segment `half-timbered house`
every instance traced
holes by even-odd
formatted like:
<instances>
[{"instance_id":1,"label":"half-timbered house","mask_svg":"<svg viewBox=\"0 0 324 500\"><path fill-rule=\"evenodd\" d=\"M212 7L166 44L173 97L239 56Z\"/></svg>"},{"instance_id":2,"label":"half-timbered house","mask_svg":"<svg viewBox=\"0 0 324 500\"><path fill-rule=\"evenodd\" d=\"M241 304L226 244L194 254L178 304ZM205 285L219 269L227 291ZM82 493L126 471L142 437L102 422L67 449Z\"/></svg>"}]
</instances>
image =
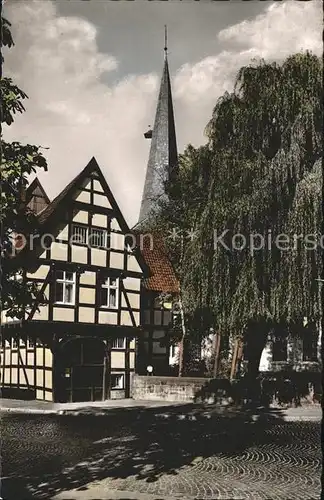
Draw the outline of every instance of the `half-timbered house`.
<instances>
[{"instance_id":1,"label":"half-timbered house","mask_svg":"<svg viewBox=\"0 0 324 500\"><path fill-rule=\"evenodd\" d=\"M39 225L39 236L33 238L17 257L22 259L25 280L38 282L39 294L31 310L27 311L22 320L7 318L4 310L2 317L1 383L3 396L16 390L16 397L27 397L53 401L90 401L130 396L131 378L135 368L135 352L136 340L142 333L140 327L140 294L141 280L148 270L140 253L135 247L131 233L96 161L93 157L84 170L51 202L38 181L34 181L26 193L26 201L37 214Z\"/></svg>"},{"instance_id":2,"label":"half-timbered house","mask_svg":"<svg viewBox=\"0 0 324 500\"><path fill-rule=\"evenodd\" d=\"M153 131L144 136L152 139L140 211L139 223L130 231L95 159L51 202L38 179L34 180L27 189L24 199L29 208L37 214L40 227L39 237L19 253L23 258L26 280L39 283L39 295L32 309L19 321L7 317L2 313L1 383L3 396L12 395L55 401L99 400L108 398L127 397L131 396L131 376L134 371L145 375L148 364L152 366L154 374L167 375L170 371L170 362L177 362L176 348L170 344L169 331L172 320L173 300L177 297L178 283L161 237L156 234L145 237L145 223L151 212L157 208L159 197L164 195L164 181L177 170L177 149L172 97L166 49ZM39 301L45 293L45 302Z\"/></svg>"},{"instance_id":3,"label":"half-timbered house","mask_svg":"<svg viewBox=\"0 0 324 500\"><path fill-rule=\"evenodd\" d=\"M144 375L147 374L147 366L152 366L154 375L166 375L170 374L170 369L173 364L178 362L176 352L177 347L172 342L170 336L170 329L173 319L173 306L179 292L179 285L177 280L171 262L168 258L164 243L162 239L158 234L153 234L151 242L148 238L144 238L141 247L141 251L144 259L150 271L150 275L142 281L141 290L141 323L144 333L138 340L138 355L137 372Z\"/></svg>"}]
</instances>

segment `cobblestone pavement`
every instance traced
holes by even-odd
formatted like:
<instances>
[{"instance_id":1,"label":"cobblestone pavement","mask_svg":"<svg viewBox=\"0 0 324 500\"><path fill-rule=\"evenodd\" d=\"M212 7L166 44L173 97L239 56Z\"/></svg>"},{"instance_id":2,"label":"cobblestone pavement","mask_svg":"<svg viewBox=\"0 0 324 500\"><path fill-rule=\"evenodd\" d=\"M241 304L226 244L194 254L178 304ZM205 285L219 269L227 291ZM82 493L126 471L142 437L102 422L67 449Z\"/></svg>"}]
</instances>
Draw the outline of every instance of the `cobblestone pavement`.
<instances>
[{"instance_id":1,"label":"cobblestone pavement","mask_svg":"<svg viewBox=\"0 0 324 500\"><path fill-rule=\"evenodd\" d=\"M140 498L149 493L153 498L246 499L303 500L320 498L321 455L319 422L284 422L280 419L255 422L248 417L239 419L217 418L206 420L190 420L136 419L128 412L127 419L121 415L117 418L83 416L78 417L58 416L3 415L1 422L2 446L1 452L3 484L1 496L4 500L49 499L77 498L81 500L91 498L117 498L109 492L131 492Z\"/></svg>"}]
</instances>

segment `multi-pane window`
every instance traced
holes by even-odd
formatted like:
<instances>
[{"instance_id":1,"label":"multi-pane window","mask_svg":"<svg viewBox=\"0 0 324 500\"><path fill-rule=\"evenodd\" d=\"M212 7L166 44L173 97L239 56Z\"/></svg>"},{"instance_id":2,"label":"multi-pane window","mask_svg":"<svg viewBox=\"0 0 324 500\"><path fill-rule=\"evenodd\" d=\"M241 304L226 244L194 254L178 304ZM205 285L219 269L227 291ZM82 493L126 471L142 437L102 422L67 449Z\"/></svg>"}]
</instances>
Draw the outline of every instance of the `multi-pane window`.
<instances>
[{"instance_id":1,"label":"multi-pane window","mask_svg":"<svg viewBox=\"0 0 324 500\"><path fill-rule=\"evenodd\" d=\"M114 349L124 349L125 347L125 337L118 337L114 339L113 338L112 347Z\"/></svg>"},{"instance_id":2,"label":"multi-pane window","mask_svg":"<svg viewBox=\"0 0 324 500\"><path fill-rule=\"evenodd\" d=\"M102 281L101 285L100 304L102 307L106 307L116 309L118 308L118 294L119 282L118 278L108 277Z\"/></svg>"},{"instance_id":3,"label":"multi-pane window","mask_svg":"<svg viewBox=\"0 0 324 500\"><path fill-rule=\"evenodd\" d=\"M124 375L122 374L111 374L111 388L114 389L123 389L124 387Z\"/></svg>"},{"instance_id":4,"label":"multi-pane window","mask_svg":"<svg viewBox=\"0 0 324 500\"><path fill-rule=\"evenodd\" d=\"M76 287L75 278L75 273L67 271L56 271L55 294L55 302L65 304L74 304L75 298L75 285Z\"/></svg>"},{"instance_id":5,"label":"multi-pane window","mask_svg":"<svg viewBox=\"0 0 324 500\"><path fill-rule=\"evenodd\" d=\"M72 243L87 244L87 234L88 228L80 225L74 224L72 226Z\"/></svg>"},{"instance_id":6,"label":"multi-pane window","mask_svg":"<svg viewBox=\"0 0 324 500\"><path fill-rule=\"evenodd\" d=\"M71 243L74 244L88 245L95 248L108 248L108 235L107 230L102 229L98 228L91 228L89 231L89 228L85 226L77 224L72 224L72 234Z\"/></svg>"}]
</instances>

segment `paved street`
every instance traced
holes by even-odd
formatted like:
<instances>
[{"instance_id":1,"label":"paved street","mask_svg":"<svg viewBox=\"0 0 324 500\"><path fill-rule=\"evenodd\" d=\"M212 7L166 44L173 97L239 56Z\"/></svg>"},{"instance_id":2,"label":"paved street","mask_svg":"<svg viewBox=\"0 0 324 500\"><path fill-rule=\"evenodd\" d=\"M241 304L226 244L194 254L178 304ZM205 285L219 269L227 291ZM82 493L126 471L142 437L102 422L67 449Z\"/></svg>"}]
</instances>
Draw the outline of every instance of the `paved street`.
<instances>
[{"instance_id":1,"label":"paved street","mask_svg":"<svg viewBox=\"0 0 324 500\"><path fill-rule=\"evenodd\" d=\"M6 500L45 499L123 499L130 498L143 500L168 498L195 499L250 499L303 500L320 498L321 451L319 422L285 422L279 417L254 421L248 412L238 418L219 417L178 419L174 410L174 418L154 418L148 415L140 415L134 410L122 410L105 416L31 415L3 414L1 418L2 450L2 473L3 481L1 497Z\"/></svg>"}]
</instances>

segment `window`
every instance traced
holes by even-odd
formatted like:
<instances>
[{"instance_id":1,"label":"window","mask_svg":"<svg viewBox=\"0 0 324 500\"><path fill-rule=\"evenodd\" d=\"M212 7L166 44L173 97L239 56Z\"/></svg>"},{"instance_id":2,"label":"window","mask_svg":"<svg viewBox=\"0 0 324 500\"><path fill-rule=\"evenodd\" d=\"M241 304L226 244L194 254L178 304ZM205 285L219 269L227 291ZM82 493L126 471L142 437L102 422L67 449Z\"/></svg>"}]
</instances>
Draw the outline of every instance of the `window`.
<instances>
[{"instance_id":1,"label":"window","mask_svg":"<svg viewBox=\"0 0 324 500\"><path fill-rule=\"evenodd\" d=\"M73 224L72 227L72 243L84 244L85 246L87 243L87 231L88 231L87 227L86 227L79 225Z\"/></svg>"},{"instance_id":2,"label":"window","mask_svg":"<svg viewBox=\"0 0 324 500\"><path fill-rule=\"evenodd\" d=\"M277 336L274 338L273 345L273 361L276 361L281 362L279 361L286 362L287 360L287 337L285 336Z\"/></svg>"},{"instance_id":3,"label":"window","mask_svg":"<svg viewBox=\"0 0 324 500\"><path fill-rule=\"evenodd\" d=\"M55 302L65 304L74 304L75 296L75 273L67 271L56 271L55 296Z\"/></svg>"},{"instance_id":4,"label":"window","mask_svg":"<svg viewBox=\"0 0 324 500\"><path fill-rule=\"evenodd\" d=\"M125 341L126 341L125 337L118 337L113 340L112 347L114 349L125 349Z\"/></svg>"},{"instance_id":5,"label":"window","mask_svg":"<svg viewBox=\"0 0 324 500\"><path fill-rule=\"evenodd\" d=\"M124 387L124 375L122 374L111 374L111 388L114 389L123 389Z\"/></svg>"},{"instance_id":6,"label":"window","mask_svg":"<svg viewBox=\"0 0 324 500\"><path fill-rule=\"evenodd\" d=\"M102 229L91 229L91 233L89 236L89 244L91 247L100 248L106 248L108 247L107 236L107 231Z\"/></svg>"},{"instance_id":7,"label":"window","mask_svg":"<svg viewBox=\"0 0 324 500\"><path fill-rule=\"evenodd\" d=\"M35 343L33 339L29 338L28 341L28 348L33 349L35 345Z\"/></svg>"},{"instance_id":8,"label":"window","mask_svg":"<svg viewBox=\"0 0 324 500\"><path fill-rule=\"evenodd\" d=\"M304 335L303 340L303 361L314 362L314 361L318 361L317 356L317 333L313 331L308 330Z\"/></svg>"},{"instance_id":9,"label":"window","mask_svg":"<svg viewBox=\"0 0 324 500\"><path fill-rule=\"evenodd\" d=\"M12 341L12 347L13 349L17 349L18 347L18 342L16 338L13 338Z\"/></svg>"},{"instance_id":10,"label":"window","mask_svg":"<svg viewBox=\"0 0 324 500\"><path fill-rule=\"evenodd\" d=\"M88 245L95 248L108 248L108 235L107 230L102 229L98 228L91 228L91 231L89 233L89 228L85 226L77 224L72 224L72 232L71 243L74 244Z\"/></svg>"},{"instance_id":11,"label":"window","mask_svg":"<svg viewBox=\"0 0 324 500\"><path fill-rule=\"evenodd\" d=\"M47 205L46 201L43 196L35 194L34 193L28 205L31 210L37 214L41 212Z\"/></svg>"},{"instance_id":12,"label":"window","mask_svg":"<svg viewBox=\"0 0 324 500\"><path fill-rule=\"evenodd\" d=\"M176 353L176 347L173 343L170 347L170 353L171 357L175 357Z\"/></svg>"},{"instance_id":13,"label":"window","mask_svg":"<svg viewBox=\"0 0 324 500\"><path fill-rule=\"evenodd\" d=\"M107 277L102 283L101 287L100 306L105 307L116 309L118 308L118 292L119 282L118 278Z\"/></svg>"}]
</instances>

